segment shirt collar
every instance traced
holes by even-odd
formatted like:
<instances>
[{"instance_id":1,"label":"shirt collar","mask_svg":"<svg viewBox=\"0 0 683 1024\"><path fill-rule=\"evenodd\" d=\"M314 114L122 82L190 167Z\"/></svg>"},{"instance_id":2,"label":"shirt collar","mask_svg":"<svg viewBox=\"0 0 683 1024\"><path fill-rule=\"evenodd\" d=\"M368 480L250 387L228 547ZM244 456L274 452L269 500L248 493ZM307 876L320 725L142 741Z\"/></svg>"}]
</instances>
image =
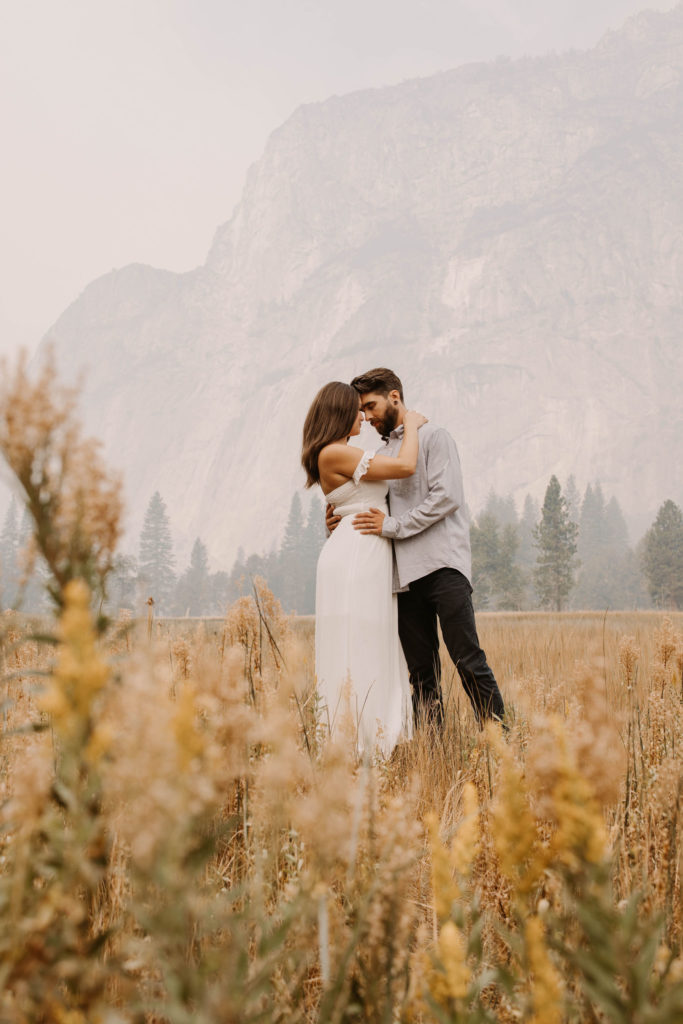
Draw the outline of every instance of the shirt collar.
<instances>
[{"instance_id":1,"label":"shirt collar","mask_svg":"<svg viewBox=\"0 0 683 1024\"><path fill-rule=\"evenodd\" d=\"M404 426L405 425L401 424L390 432L389 437L399 439L397 438L402 438L404 431Z\"/></svg>"}]
</instances>

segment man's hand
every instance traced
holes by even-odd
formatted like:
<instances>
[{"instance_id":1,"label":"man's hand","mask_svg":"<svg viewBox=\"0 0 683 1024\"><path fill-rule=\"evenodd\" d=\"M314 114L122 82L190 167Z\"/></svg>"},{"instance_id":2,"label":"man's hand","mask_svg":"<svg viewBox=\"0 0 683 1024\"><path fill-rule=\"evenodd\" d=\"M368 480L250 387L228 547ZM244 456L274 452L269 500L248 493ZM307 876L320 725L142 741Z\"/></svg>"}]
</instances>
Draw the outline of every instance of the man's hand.
<instances>
[{"instance_id":1,"label":"man's hand","mask_svg":"<svg viewBox=\"0 0 683 1024\"><path fill-rule=\"evenodd\" d=\"M341 520L341 516L336 515L333 506L328 503L326 507L326 526L329 533L331 534L337 526Z\"/></svg>"},{"instance_id":2,"label":"man's hand","mask_svg":"<svg viewBox=\"0 0 683 1024\"><path fill-rule=\"evenodd\" d=\"M360 513L355 516L353 520L353 527L361 533L382 536L382 526L386 515L380 510L372 507L369 511Z\"/></svg>"}]
</instances>

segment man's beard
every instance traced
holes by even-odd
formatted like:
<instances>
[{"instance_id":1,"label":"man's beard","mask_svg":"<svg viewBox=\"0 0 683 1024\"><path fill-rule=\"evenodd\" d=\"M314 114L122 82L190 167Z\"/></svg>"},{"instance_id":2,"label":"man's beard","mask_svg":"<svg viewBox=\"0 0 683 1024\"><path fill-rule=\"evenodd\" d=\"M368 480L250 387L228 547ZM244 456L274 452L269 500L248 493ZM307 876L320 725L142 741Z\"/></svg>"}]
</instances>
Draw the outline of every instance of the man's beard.
<instances>
[{"instance_id":1,"label":"man's beard","mask_svg":"<svg viewBox=\"0 0 683 1024\"><path fill-rule=\"evenodd\" d=\"M388 406L378 427L379 433L387 438L395 428L399 417L399 410L398 406Z\"/></svg>"}]
</instances>

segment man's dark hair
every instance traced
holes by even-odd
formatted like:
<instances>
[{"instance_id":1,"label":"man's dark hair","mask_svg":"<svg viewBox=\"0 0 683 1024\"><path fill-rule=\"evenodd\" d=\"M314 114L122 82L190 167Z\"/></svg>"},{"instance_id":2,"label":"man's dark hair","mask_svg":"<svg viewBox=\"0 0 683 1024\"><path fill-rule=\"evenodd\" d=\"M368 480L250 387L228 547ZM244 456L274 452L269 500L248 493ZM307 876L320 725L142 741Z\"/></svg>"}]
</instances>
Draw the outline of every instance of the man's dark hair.
<instances>
[{"instance_id":1,"label":"man's dark hair","mask_svg":"<svg viewBox=\"0 0 683 1024\"><path fill-rule=\"evenodd\" d=\"M402 402L404 402L402 383L396 374L388 368L376 368L352 379L351 386L361 395L371 393L378 393L386 397L392 389L398 391Z\"/></svg>"}]
</instances>

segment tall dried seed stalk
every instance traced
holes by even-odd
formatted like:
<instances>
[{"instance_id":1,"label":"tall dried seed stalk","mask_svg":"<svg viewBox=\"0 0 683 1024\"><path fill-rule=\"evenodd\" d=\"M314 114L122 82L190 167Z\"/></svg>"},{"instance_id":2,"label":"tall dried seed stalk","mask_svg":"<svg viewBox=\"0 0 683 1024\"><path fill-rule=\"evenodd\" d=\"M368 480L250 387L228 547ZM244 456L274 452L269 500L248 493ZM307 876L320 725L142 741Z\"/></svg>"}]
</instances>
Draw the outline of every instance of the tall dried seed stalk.
<instances>
[{"instance_id":1,"label":"tall dried seed stalk","mask_svg":"<svg viewBox=\"0 0 683 1024\"><path fill-rule=\"evenodd\" d=\"M76 411L76 391L59 384L53 357L49 352L36 379L32 380L28 372L26 355L22 355L13 370L4 361L0 366L0 449L16 481L33 522L33 549L43 557L51 575L47 590L60 608L64 589L71 579L84 579L99 600L104 597L106 577L111 570L119 537L121 513L120 480L107 472L101 460L98 442L84 437Z\"/></svg>"}]
</instances>

